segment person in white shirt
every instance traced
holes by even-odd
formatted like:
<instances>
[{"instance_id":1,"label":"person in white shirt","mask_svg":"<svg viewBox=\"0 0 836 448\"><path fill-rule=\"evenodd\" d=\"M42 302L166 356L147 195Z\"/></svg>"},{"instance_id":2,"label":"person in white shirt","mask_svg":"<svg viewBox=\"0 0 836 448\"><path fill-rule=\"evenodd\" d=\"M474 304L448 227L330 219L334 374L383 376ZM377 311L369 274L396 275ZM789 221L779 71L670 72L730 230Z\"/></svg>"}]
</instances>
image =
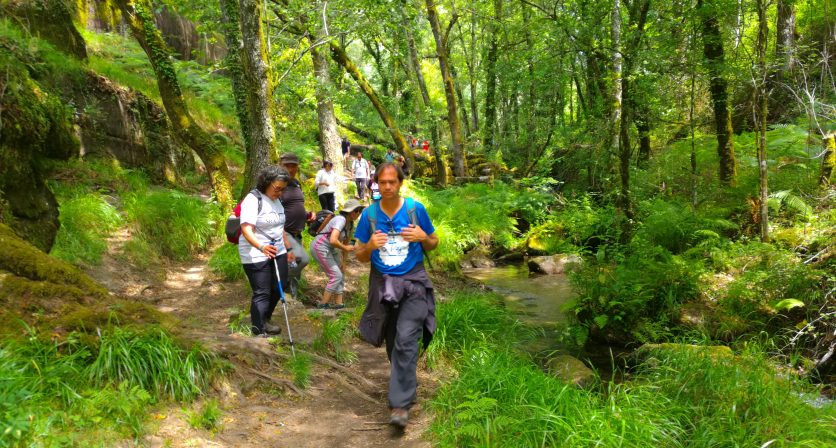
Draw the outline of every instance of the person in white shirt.
<instances>
[{"instance_id":1,"label":"person in white shirt","mask_svg":"<svg viewBox=\"0 0 836 448\"><path fill-rule=\"evenodd\" d=\"M365 201L365 195L371 171L371 165L367 160L363 159L362 152L358 152L356 155L356 159L352 162L352 170L357 188L357 198L361 201Z\"/></svg>"},{"instance_id":2,"label":"person in white shirt","mask_svg":"<svg viewBox=\"0 0 836 448\"><path fill-rule=\"evenodd\" d=\"M326 159L323 163L323 168L316 173L315 182L316 187L321 209L336 212L336 207L335 195L336 189L336 175L333 171L333 163Z\"/></svg>"},{"instance_id":3,"label":"person in white shirt","mask_svg":"<svg viewBox=\"0 0 836 448\"><path fill-rule=\"evenodd\" d=\"M279 199L291 178L287 170L281 167L271 165L264 168L258 176L255 188L242 200L240 213L241 231L238 246L239 256L252 290L252 299L250 308L252 331L254 336L266 337L267 333L280 333L280 326L270 324L271 317L280 297L275 270L279 271L283 289L288 288L288 262L294 260L295 256L286 249L290 247L289 236L285 230L285 211Z\"/></svg>"}]
</instances>

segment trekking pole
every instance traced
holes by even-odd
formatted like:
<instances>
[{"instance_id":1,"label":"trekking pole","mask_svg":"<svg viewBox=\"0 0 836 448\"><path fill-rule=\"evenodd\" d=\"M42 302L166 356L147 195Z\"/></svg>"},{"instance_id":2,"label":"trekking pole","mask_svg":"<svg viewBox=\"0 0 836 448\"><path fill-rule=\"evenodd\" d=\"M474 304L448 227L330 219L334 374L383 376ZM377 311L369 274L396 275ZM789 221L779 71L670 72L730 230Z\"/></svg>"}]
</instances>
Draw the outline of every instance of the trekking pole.
<instances>
[{"instance_id":1,"label":"trekking pole","mask_svg":"<svg viewBox=\"0 0 836 448\"><path fill-rule=\"evenodd\" d=\"M282 285L277 263L277 258L273 258L275 271L277 278L278 287L283 310L288 332L288 338L293 356L295 357L295 350L290 328L287 310L286 302L284 297Z\"/></svg>"}]
</instances>

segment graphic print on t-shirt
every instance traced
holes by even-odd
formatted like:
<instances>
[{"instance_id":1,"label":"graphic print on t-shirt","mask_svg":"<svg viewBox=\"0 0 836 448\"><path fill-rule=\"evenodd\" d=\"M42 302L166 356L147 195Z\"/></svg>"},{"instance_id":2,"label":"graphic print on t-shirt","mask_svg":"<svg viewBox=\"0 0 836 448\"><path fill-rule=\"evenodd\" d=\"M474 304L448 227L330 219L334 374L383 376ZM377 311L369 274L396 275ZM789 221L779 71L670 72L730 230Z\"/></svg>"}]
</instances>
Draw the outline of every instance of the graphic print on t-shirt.
<instances>
[{"instance_id":1,"label":"graphic print on t-shirt","mask_svg":"<svg viewBox=\"0 0 836 448\"><path fill-rule=\"evenodd\" d=\"M379 249L381 260L386 266L397 266L403 263L407 257L409 249L409 244L400 234L390 234L388 237L387 243Z\"/></svg>"}]
</instances>

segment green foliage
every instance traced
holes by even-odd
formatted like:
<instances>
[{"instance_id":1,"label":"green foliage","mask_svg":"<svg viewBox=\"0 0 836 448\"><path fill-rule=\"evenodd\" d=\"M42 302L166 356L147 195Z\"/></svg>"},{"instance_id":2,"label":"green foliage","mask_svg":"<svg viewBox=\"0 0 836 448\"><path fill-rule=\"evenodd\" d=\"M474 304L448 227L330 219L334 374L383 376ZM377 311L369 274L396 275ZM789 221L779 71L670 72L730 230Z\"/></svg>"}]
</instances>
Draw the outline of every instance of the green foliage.
<instances>
[{"instance_id":1,"label":"green foliage","mask_svg":"<svg viewBox=\"0 0 836 448\"><path fill-rule=\"evenodd\" d=\"M211 271L220 276L225 280L230 281L240 280L246 278L241 263L237 245L229 244L221 244L212 254L209 260L208 265Z\"/></svg>"},{"instance_id":2,"label":"green foliage","mask_svg":"<svg viewBox=\"0 0 836 448\"><path fill-rule=\"evenodd\" d=\"M604 248L600 249L597 260L591 260L570 277L578 296L571 307L580 324L599 334L623 343L633 340L644 342L660 340L669 337L678 304L696 298L698 291L698 277L703 268L699 261L691 261L672 254L664 248L645 243L637 239L625 250L623 255L617 254L617 261L608 261L604 255Z\"/></svg>"},{"instance_id":3,"label":"green foliage","mask_svg":"<svg viewBox=\"0 0 836 448\"><path fill-rule=\"evenodd\" d=\"M442 385L430 402L434 418L430 429L438 446L495 446L499 447L572 446L664 446L668 447L761 446L768 441L775 446L825 446L836 434L836 407L815 408L804 402L803 394L811 390L802 382L778 374L756 347L740 357L720 357L704 351L675 348L657 351L638 368L637 374L624 376L623 382L606 384L602 390L585 390L564 384L539 369L526 357L515 352L505 340L506 334L488 326L488 334L478 330L452 332L450 325L459 325L459 320L439 320L439 330L448 334L443 355L454 362L452 380ZM479 311L504 312L498 305L483 302ZM439 306L440 318L458 301L458 297Z\"/></svg>"},{"instance_id":4,"label":"green foliage","mask_svg":"<svg viewBox=\"0 0 836 448\"><path fill-rule=\"evenodd\" d=\"M417 185L413 184L414 191L406 191L405 195L414 197L426 205L440 239L439 247L433 252L432 257L442 265L454 268L462 254L468 250L480 245L491 245L508 250L515 248L519 243L518 221L523 220L529 223L537 222L546 216L553 199L543 193L524 189L517 189L503 183L497 182L492 185L480 184L469 184L459 187L452 187L441 190L431 190L421 191Z\"/></svg>"},{"instance_id":5,"label":"green foliage","mask_svg":"<svg viewBox=\"0 0 836 448\"><path fill-rule=\"evenodd\" d=\"M319 319L321 327L320 335L313 341L312 348L316 351L320 353L333 356L339 363L350 364L358 360L357 354L349 349L348 339L353 336L355 332L353 322L352 315L347 313L340 313L337 317L332 319L320 314Z\"/></svg>"},{"instance_id":6,"label":"green foliage","mask_svg":"<svg viewBox=\"0 0 836 448\"><path fill-rule=\"evenodd\" d=\"M252 336L252 326L250 320L250 315L249 310L242 308L234 308L230 310L230 320L227 325L230 333L237 333L246 336Z\"/></svg>"},{"instance_id":7,"label":"green foliage","mask_svg":"<svg viewBox=\"0 0 836 448\"><path fill-rule=\"evenodd\" d=\"M770 329L770 323L781 316L777 313L791 304L800 302L816 309L823 303L823 291L819 286L825 278L825 272L802 262L793 252L768 244L756 242L736 242L710 250L710 259L713 267L719 271L718 276L727 276L731 279L715 286L707 284L717 303L718 337L728 338L748 332L753 333Z\"/></svg>"},{"instance_id":8,"label":"green foliage","mask_svg":"<svg viewBox=\"0 0 836 448\"><path fill-rule=\"evenodd\" d=\"M303 353L298 353L289 359L286 364L287 367L291 373L295 385L302 388L306 388L311 384L312 362L310 356Z\"/></svg>"},{"instance_id":9,"label":"green foliage","mask_svg":"<svg viewBox=\"0 0 836 448\"><path fill-rule=\"evenodd\" d=\"M723 234L736 231L739 227L734 223L720 217L705 216L709 213L697 213L689 205L673 200L654 199L642 203L638 209L643 219L636 237L645 239L651 243L662 247L674 254L679 254L694 246L710 240L721 238Z\"/></svg>"},{"instance_id":10,"label":"green foliage","mask_svg":"<svg viewBox=\"0 0 836 448\"><path fill-rule=\"evenodd\" d=\"M102 337L97 357L89 367L89 377L97 384L101 385L116 381L140 387L159 396L169 397L178 400L189 400L202 393L212 372L215 362L214 356L198 347L186 350L180 347L162 330L153 328L140 333L116 327Z\"/></svg>"},{"instance_id":11,"label":"green foliage","mask_svg":"<svg viewBox=\"0 0 836 448\"><path fill-rule=\"evenodd\" d=\"M122 219L117 210L100 195L93 193L61 201L59 208L59 218L61 225L51 252L52 256L71 263L96 265L100 263L102 255L107 248L106 237L121 225Z\"/></svg>"},{"instance_id":12,"label":"green foliage","mask_svg":"<svg viewBox=\"0 0 836 448\"><path fill-rule=\"evenodd\" d=\"M134 236L143 239L165 256L174 260L187 260L207 247L214 232L216 223L213 219L216 213L209 206L199 199L173 190L157 190L142 194L130 194L125 199L125 210L129 220L134 224Z\"/></svg>"},{"instance_id":13,"label":"green foliage","mask_svg":"<svg viewBox=\"0 0 836 448\"><path fill-rule=\"evenodd\" d=\"M187 420L190 426L195 429L204 429L214 432L218 430L221 422L222 411L216 399L209 399L202 403L199 409L195 409L186 411Z\"/></svg>"},{"instance_id":14,"label":"green foliage","mask_svg":"<svg viewBox=\"0 0 836 448\"><path fill-rule=\"evenodd\" d=\"M139 437L144 431L144 423L148 413L148 406L190 383L189 390L179 394L183 398L192 397L200 393L215 370L210 367L213 357L194 349L190 352L175 347L170 338L161 332L138 333L129 330L107 328L98 339L72 332L65 340L48 340L29 332L21 339L4 339L0 345L0 446L78 446L96 443L114 443L126 436ZM148 376L152 370L158 384L148 389L128 377L126 370L132 370L135 376ZM102 357L131 359L120 363L123 369L101 369ZM126 351L119 355L105 353L113 349Z\"/></svg>"},{"instance_id":15,"label":"green foliage","mask_svg":"<svg viewBox=\"0 0 836 448\"><path fill-rule=\"evenodd\" d=\"M528 247L536 251L545 253L574 252L581 250L594 251L600 244L616 243L618 235L615 223L616 215L615 209L610 206L595 207L589 195L583 195L578 198L566 200L544 221L538 225L533 226L528 233Z\"/></svg>"}]
</instances>

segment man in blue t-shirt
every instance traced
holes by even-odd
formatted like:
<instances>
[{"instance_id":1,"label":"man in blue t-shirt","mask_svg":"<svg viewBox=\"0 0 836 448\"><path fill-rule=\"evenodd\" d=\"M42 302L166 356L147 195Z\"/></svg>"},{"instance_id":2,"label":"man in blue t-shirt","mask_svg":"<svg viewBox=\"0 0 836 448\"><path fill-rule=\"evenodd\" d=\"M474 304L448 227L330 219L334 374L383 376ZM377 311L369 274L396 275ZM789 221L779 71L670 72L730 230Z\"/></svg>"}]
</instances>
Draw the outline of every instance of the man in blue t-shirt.
<instances>
[{"instance_id":1,"label":"man in blue t-shirt","mask_svg":"<svg viewBox=\"0 0 836 448\"><path fill-rule=\"evenodd\" d=\"M364 340L378 347L385 341L391 367L389 389L390 424L404 428L408 421L408 411L417 397L417 379L416 370L419 350L418 343L420 337L425 346L430 343L435 327L435 305L432 284L423 265L424 252L433 250L439 243L434 227L423 205L409 198L403 198L398 194L404 179L403 171L396 164L387 162L379 166L375 177L380 190L381 200L363 211L354 234L357 242L355 253L358 261L371 263L367 306L360 322L360 333Z\"/></svg>"}]
</instances>

